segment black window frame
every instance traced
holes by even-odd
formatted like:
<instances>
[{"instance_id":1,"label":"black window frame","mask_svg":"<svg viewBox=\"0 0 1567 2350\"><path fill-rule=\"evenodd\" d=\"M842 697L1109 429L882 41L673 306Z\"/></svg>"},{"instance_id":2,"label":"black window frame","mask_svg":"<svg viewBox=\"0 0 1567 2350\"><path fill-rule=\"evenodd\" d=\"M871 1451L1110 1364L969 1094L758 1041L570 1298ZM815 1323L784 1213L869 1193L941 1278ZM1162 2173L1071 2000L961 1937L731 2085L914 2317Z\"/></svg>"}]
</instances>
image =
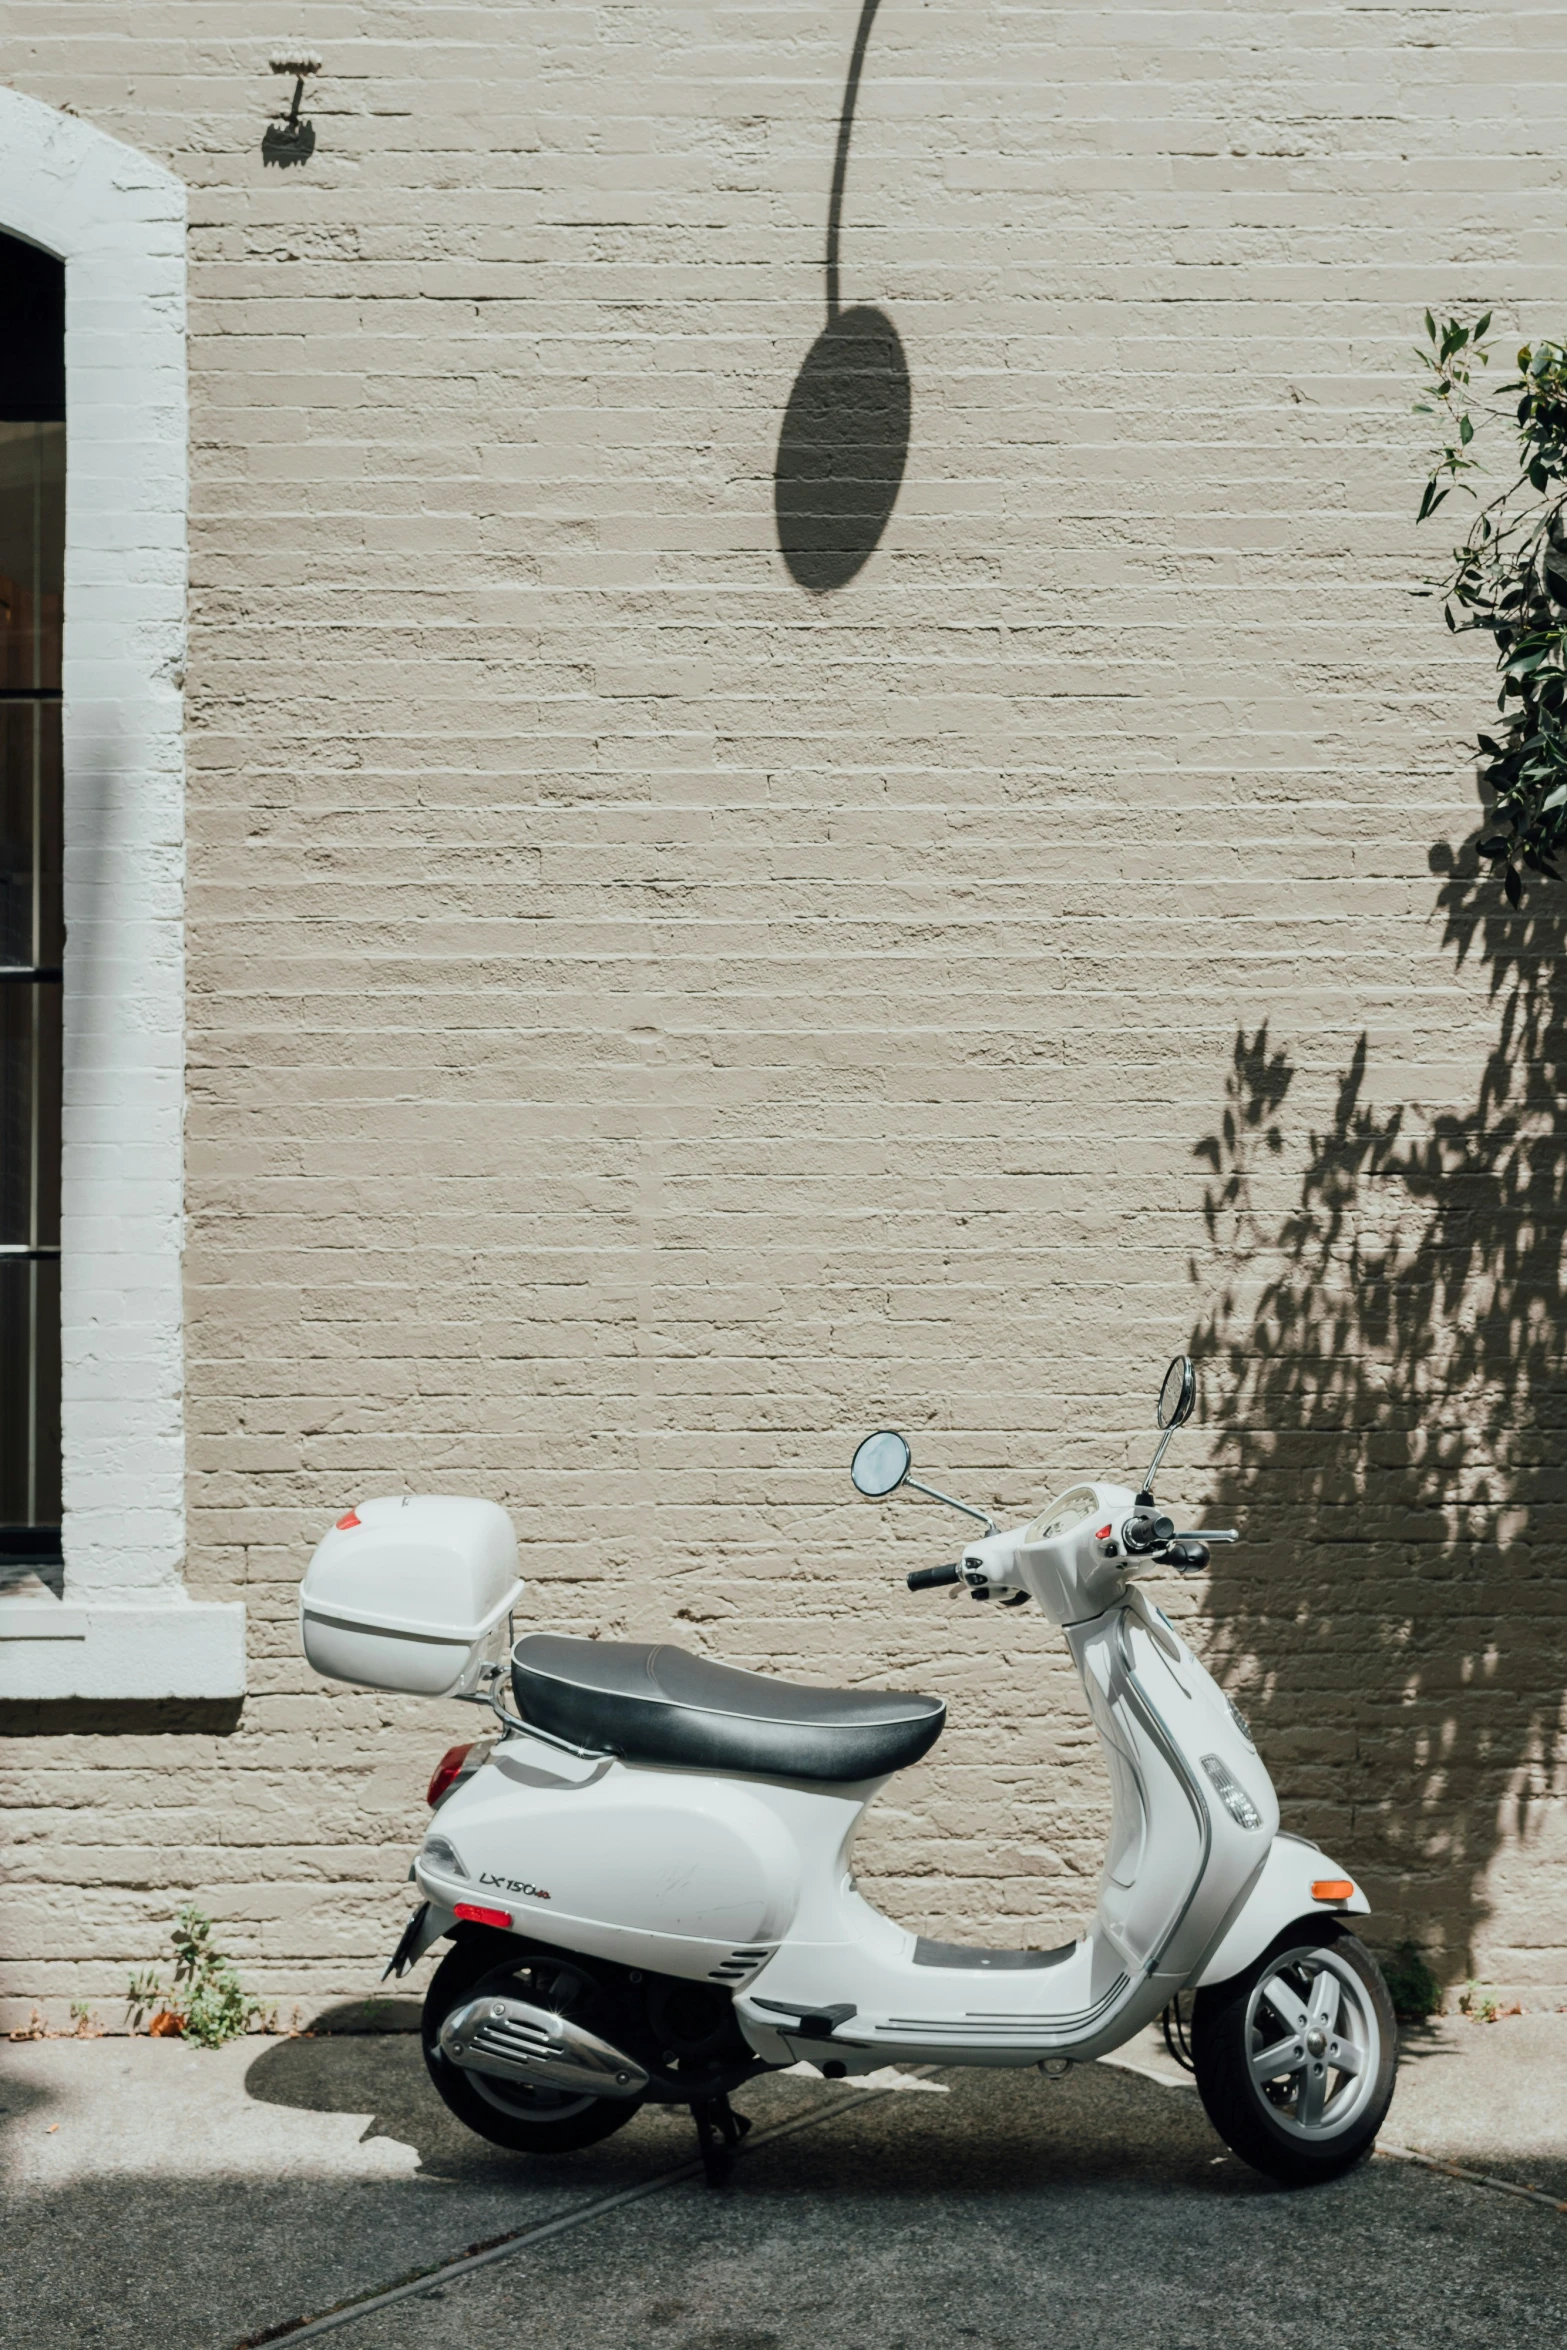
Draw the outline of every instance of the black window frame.
<instances>
[{"instance_id":1,"label":"black window frame","mask_svg":"<svg viewBox=\"0 0 1567 2350\"><path fill-rule=\"evenodd\" d=\"M6 582L0 624L0 833L0 923L0 1450L0 1589L35 1576L58 1592L63 1587L60 1308L61 1125L63 1110L63 679L60 666L64 561L65 269L62 261L8 232L0 231L0 425L43 427L32 446L39 490L33 500L31 578Z\"/></svg>"}]
</instances>

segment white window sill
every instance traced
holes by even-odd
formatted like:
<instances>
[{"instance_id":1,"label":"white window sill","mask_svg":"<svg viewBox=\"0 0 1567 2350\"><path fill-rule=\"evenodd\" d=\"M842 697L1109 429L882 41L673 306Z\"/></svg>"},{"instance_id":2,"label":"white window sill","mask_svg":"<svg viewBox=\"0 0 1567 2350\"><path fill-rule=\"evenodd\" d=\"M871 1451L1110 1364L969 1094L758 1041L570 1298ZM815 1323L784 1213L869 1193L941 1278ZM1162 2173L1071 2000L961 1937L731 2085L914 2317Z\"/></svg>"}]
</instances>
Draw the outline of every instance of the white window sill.
<instances>
[{"instance_id":1,"label":"white window sill","mask_svg":"<svg viewBox=\"0 0 1567 2350\"><path fill-rule=\"evenodd\" d=\"M245 1609L242 1603L195 1602L178 1595L162 1600L0 1598L0 1699L228 1699L245 1694Z\"/></svg>"}]
</instances>

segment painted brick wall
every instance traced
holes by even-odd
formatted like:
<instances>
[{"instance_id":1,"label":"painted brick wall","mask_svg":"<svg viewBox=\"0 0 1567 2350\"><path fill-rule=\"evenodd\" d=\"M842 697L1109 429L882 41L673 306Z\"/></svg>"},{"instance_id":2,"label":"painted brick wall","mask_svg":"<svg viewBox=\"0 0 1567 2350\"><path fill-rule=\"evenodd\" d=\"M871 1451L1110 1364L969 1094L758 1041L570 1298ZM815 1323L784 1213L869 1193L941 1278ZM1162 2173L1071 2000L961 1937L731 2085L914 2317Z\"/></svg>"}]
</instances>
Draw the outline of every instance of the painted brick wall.
<instances>
[{"instance_id":1,"label":"painted brick wall","mask_svg":"<svg viewBox=\"0 0 1567 2350\"><path fill-rule=\"evenodd\" d=\"M474 1717L316 1685L295 1650L294 1591L313 1538L345 1501L407 1486L489 1493L512 1508L525 1544L532 1624L682 1640L745 1665L941 1690L955 1719L935 1758L888 1789L863 1843L861 1877L901 1920L972 1937L1048 1939L1089 1911L1106 1795L1058 1639L1041 1622L901 1589L907 1567L950 1554L955 1522L923 1504L856 1505L844 1463L866 1426L901 1424L937 1481L1018 1515L1081 1472L1135 1469L1164 1359L1189 1341L1204 1353L1204 1412L1166 1491L1249 1535L1202 1589L1167 1595L1253 1716L1287 1813L1373 1887L1379 1937L1426 1936L1445 1971L1567 1997L1559 1246L1566 1157L1558 912L1499 923L1452 867L1474 810L1465 743L1488 698L1484 667L1412 596L1423 445L1409 350L1424 304L1495 303L1506 337L1567 325L1562 96L1533 19L1482 6L882 7L869 50L846 186L842 294L894 319L913 379L909 472L880 549L846 588L813 597L779 560L771 506L780 417L823 314L822 229L855 6L322 6L302 29L325 56L309 161L282 169L261 152L276 85L253 9L4 0L4 75L165 161L190 184L192 473L187 1340L192 1591L249 1604L252 1688L241 1717L7 1711L3 2020L81 1994L105 2014L187 1890L215 1912L250 1981L286 2002L365 1992L396 1930L427 1767Z\"/></svg>"}]
</instances>

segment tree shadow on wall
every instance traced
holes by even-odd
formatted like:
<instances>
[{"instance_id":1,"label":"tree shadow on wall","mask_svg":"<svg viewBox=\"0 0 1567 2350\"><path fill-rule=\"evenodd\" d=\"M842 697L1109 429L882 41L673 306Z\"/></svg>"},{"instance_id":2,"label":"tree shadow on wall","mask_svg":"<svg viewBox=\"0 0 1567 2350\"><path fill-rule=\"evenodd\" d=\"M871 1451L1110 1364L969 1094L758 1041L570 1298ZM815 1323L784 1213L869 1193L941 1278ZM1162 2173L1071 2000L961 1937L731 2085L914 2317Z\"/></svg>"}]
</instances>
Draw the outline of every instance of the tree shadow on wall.
<instances>
[{"instance_id":1,"label":"tree shadow on wall","mask_svg":"<svg viewBox=\"0 0 1567 2350\"><path fill-rule=\"evenodd\" d=\"M1294 1066L1264 1028L1237 1036L1222 1125L1196 1147L1213 1171L1204 1210L1229 1286L1194 1333L1216 1432L1218 1522L1239 1522L1246 1544L1216 1555L1211 1577L1213 1641L1221 1674L1249 1712L1290 1819L1367 1882L1381 1943L1410 1932L1440 1958L1439 1973L1469 1973L1488 1912L1486 1870L1504 1843L1529 1843L1543 1797L1563 1787L1567 1674L1567 1331L1562 1250L1567 1230L1567 964L1559 915L1507 909L1477 876L1472 843L1432 851L1448 947L1487 966L1498 1025L1473 1106L1424 1115L1369 1103L1364 1035L1340 1079L1331 1125L1313 1136L1298 1194L1282 1212L1268 1203Z\"/></svg>"}]
</instances>

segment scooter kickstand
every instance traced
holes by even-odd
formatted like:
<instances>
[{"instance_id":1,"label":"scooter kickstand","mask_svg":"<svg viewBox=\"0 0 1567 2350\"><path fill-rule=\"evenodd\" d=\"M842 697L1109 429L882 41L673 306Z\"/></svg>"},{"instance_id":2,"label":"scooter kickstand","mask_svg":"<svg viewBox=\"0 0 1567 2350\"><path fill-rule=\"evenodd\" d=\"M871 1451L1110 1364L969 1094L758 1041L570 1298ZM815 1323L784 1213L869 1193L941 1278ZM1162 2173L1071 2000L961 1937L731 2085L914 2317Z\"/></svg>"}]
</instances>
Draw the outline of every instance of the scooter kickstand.
<instances>
[{"instance_id":1,"label":"scooter kickstand","mask_svg":"<svg viewBox=\"0 0 1567 2350\"><path fill-rule=\"evenodd\" d=\"M748 2117L734 2112L725 2093L693 2101L690 2108L698 2133L701 2157L707 2184L713 2188L725 2188L731 2183L735 2157L739 2144L752 2125Z\"/></svg>"}]
</instances>

